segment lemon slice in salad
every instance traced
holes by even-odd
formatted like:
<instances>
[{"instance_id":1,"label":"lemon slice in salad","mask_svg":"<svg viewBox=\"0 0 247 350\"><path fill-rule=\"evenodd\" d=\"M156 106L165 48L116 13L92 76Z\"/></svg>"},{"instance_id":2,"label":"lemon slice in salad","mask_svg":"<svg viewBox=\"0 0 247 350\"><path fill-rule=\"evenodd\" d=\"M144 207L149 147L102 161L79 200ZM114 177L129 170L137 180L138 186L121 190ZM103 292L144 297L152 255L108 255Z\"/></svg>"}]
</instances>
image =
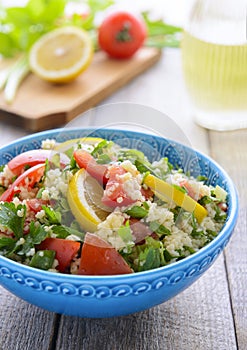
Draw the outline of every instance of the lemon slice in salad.
<instances>
[{"instance_id":1,"label":"lemon slice in salad","mask_svg":"<svg viewBox=\"0 0 247 350\"><path fill-rule=\"evenodd\" d=\"M93 233L97 228L98 224L106 219L112 209L105 206L101 203L101 199L103 195L103 189L97 181L87 173L85 169L82 168L73 176L69 184L68 193L68 202L71 210L76 219L79 223L83 230Z\"/></svg>"},{"instance_id":2,"label":"lemon slice in salad","mask_svg":"<svg viewBox=\"0 0 247 350\"><path fill-rule=\"evenodd\" d=\"M85 138L80 138L70 139L64 142L60 143L56 143L54 150L64 153L69 150L69 149L74 148L79 144L88 149L92 148L92 149L98 144L103 141L104 141L104 139L95 137L83 137Z\"/></svg>"},{"instance_id":3,"label":"lemon slice in salad","mask_svg":"<svg viewBox=\"0 0 247 350\"><path fill-rule=\"evenodd\" d=\"M61 83L68 82L74 79L78 76L88 67L92 60L93 54L93 46L92 41L87 32L77 27L67 26L52 31L44 35L38 40L35 43L32 47L29 54L29 61L31 70L40 77L45 80L57 83Z\"/></svg>"},{"instance_id":4,"label":"lemon slice in salad","mask_svg":"<svg viewBox=\"0 0 247 350\"><path fill-rule=\"evenodd\" d=\"M177 205L181 207L185 210L189 212L194 213L195 218L196 218L200 224L207 215L207 210L193 199L185 193L176 188L170 184L150 174L144 178L144 182L155 194L160 199L165 201L169 200L173 200Z\"/></svg>"}]
</instances>

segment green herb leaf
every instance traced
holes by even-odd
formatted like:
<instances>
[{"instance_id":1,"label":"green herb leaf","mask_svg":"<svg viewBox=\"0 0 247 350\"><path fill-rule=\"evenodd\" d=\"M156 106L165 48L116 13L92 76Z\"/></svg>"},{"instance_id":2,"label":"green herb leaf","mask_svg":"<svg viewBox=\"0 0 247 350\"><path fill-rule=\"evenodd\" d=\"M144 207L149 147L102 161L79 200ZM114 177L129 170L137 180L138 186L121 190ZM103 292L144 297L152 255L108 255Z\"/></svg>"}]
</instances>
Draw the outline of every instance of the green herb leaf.
<instances>
[{"instance_id":1,"label":"green herb leaf","mask_svg":"<svg viewBox=\"0 0 247 350\"><path fill-rule=\"evenodd\" d=\"M110 155L104 154L102 154L98 157L97 162L99 164L108 164L113 160L108 156Z\"/></svg>"},{"instance_id":2,"label":"green herb leaf","mask_svg":"<svg viewBox=\"0 0 247 350\"><path fill-rule=\"evenodd\" d=\"M134 162L136 160L138 160L142 162L147 162L147 158L145 157L144 153L139 150L133 149L127 149L125 150L120 150L119 155L118 153L118 158L120 161L127 160L131 160L129 161Z\"/></svg>"},{"instance_id":3,"label":"green herb leaf","mask_svg":"<svg viewBox=\"0 0 247 350\"><path fill-rule=\"evenodd\" d=\"M215 221L221 223L222 221L222 223L226 221L227 215L227 213L223 211L219 208L217 204L216 203L214 208L216 212L214 218Z\"/></svg>"},{"instance_id":4,"label":"green herb leaf","mask_svg":"<svg viewBox=\"0 0 247 350\"><path fill-rule=\"evenodd\" d=\"M129 215L133 218L141 219L145 217L146 215L147 217L148 211L148 210L143 207L139 206L134 206L124 212L127 213Z\"/></svg>"},{"instance_id":5,"label":"green herb leaf","mask_svg":"<svg viewBox=\"0 0 247 350\"><path fill-rule=\"evenodd\" d=\"M172 186L179 191L183 193L187 194L187 192L185 188L175 184L172 185Z\"/></svg>"},{"instance_id":6,"label":"green herb leaf","mask_svg":"<svg viewBox=\"0 0 247 350\"><path fill-rule=\"evenodd\" d=\"M161 236L171 235L171 231L163 225L156 221L152 221L149 226L152 232L154 232Z\"/></svg>"},{"instance_id":7,"label":"green herb leaf","mask_svg":"<svg viewBox=\"0 0 247 350\"><path fill-rule=\"evenodd\" d=\"M180 43L180 38L177 36L182 32L182 28L177 26L171 25L166 23L162 20L161 19L157 20L151 20L149 16L149 13L143 11L142 16L143 18L147 27L148 33L148 40L146 41L146 45L149 46L159 47L160 48L169 46L170 47L178 47Z\"/></svg>"},{"instance_id":8,"label":"green herb leaf","mask_svg":"<svg viewBox=\"0 0 247 350\"><path fill-rule=\"evenodd\" d=\"M51 268L53 264L55 257L56 252L52 250L40 250L33 256L31 260L30 265L32 267L38 268L43 270L47 270Z\"/></svg>"},{"instance_id":9,"label":"green herb leaf","mask_svg":"<svg viewBox=\"0 0 247 350\"><path fill-rule=\"evenodd\" d=\"M43 225L35 225L35 223L33 222L31 222L29 228L29 234L25 235L25 241L22 247L23 248L16 253L19 255L26 255L30 250L30 249L34 248L34 246L41 243L48 235L47 231L45 230Z\"/></svg>"},{"instance_id":10,"label":"green herb leaf","mask_svg":"<svg viewBox=\"0 0 247 350\"><path fill-rule=\"evenodd\" d=\"M56 234L57 238L61 238L64 239L69 236L72 235L78 237L78 241L84 241L85 233L70 227L64 225L60 226L58 225L56 225L52 227L52 231Z\"/></svg>"},{"instance_id":11,"label":"green herb leaf","mask_svg":"<svg viewBox=\"0 0 247 350\"><path fill-rule=\"evenodd\" d=\"M202 206L206 206L205 205L213 202L213 199L207 196L204 196L198 200L198 203L202 205Z\"/></svg>"},{"instance_id":12,"label":"green herb leaf","mask_svg":"<svg viewBox=\"0 0 247 350\"><path fill-rule=\"evenodd\" d=\"M26 207L27 206L19 204L16 208L14 203L10 203L6 202L4 203L0 203L0 224L9 229L12 231L17 239L21 238L23 235L23 230L26 214ZM18 216L18 213L22 213L21 215L19 214Z\"/></svg>"},{"instance_id":13,"label":"green herb leaf","mask_svg":"<svg viewBox=\"0 0 247 350\"><path fill-rule=\"evenodd\" d=\"M129 223L129 221L127 221L124 226L123 224L118 230L118 234L122 239L125 243L132 243L133 241L133 239Z\"/></svg>"},{"instance_id":14,"label":"green herb leaf","mask_svg":"<svg viewBox=\"0 0 247 350\"><path fill-rule=\"evenodd\" d=\"M139 258L139 271L144 271L149 270L154 268L158 268L160 265L160 254L159 249L151 247L147 247L144 251L140 253Z\"/></svg>"},{"instance_id":15,"label":"green herb leaf","mask_svg":"<svg viewBox=\"0 0 247 350\"><path fill-rule=\"evenodd\" d=\"M43 205L42 208L45 212L47 220L48 220L49 224L61 224L61 213L59 211L55 211L53 208L46 206Z\"/></svg>"},{"instance_id":16,"label":"green herb leaf","mask_svg":"<svg viewBox=\"0 0 247 350\"><path fill-rule=\"evenodd\" d=\"M60 154L58 153L56 153L52 155L51 162L54 167L59 169L60 167Z\"/></svg>"},{"instance_id":17,"label":"green herb leaf","mask_svg":"<svg viewBox=\"0 0 247 350\"><path fill-rule=\"evenodd\" d=\"M204 182L208 180L208 178L206 176L201 175L197 176L197 179L196 177L197 181L201 181Z\"/></svg>"},{"instance_id":18,"label":"green herb leaf","mask_svg":"<svg viewBox=\"0 0 247 350\"><path fill-rule=\"evenodd\" d=\"M103 149L107 147L109 142L106 140L104 140L100 142L96 145L91 153L92 156L96 158L98 158L96 157L100 154L102 154L103 150Z\"/></svg>"},{"instance_id":19,"label":"green herb leaf","mask_svg":"<svg viewBox=\"0 0 247 350\"><path fill-rule=\"evenodd\" d=\"M173 257L165 248L163 252L163 253L165 261L168 262L170 262L173 258Z\"/></svg>"},{"instance_id":20,"label":"green herb leaf","mask_svg":"<svg viewBox=\"0 0 247 350\"><path fill-rule=\"evenodd\" d=\"M6 250L8 252L12 251L14 249L16 241L12 238L6 237L1 237L0 240L0 250Z\"/></svg>"},{"instance_id":21,"label":"green herb leaf","mask_svg":"<svg viewBox=\"0 0 247 350\"><path fill-rule=\"evenodd\" d=\"M111 149L113 145L113 142L111 141L103 140L96 145L91 153L92 156L96 159L97 163L102 164L109 164L112 160L110 154L111 156Z\"/></svg>"},{"instance_id":22,"label":"green herb leaf","mask_svg":"<svg viewBox=\"0 0 247 350\"><path fill-rule=\"evenodd\" d=\"M29 231L29 235L32 239L33 244L40 244L46 237L47 239L48 234L43 225L38 225L33 222L31 222L29 227L30 233Z\"/></svg>"},{"instance_id":23,"label":"green herb leaf","mask_svg":"<svg viewBox=\"0 0 247 350\"><path fill-rule=\"evenodd\" d=\"M154 175L156 175L153 169L152 168L150 162L149 165L146 161L144 164L144 162L137 159L134 163L137 169L140 173L148 173Z\"/></svg>"},{"instance_id":24,"label":"green herb leaf","mask_svg":"<svg viewBox=\"0 0 247 350\"><path fill-rule=\"evenodd\" d=\"M216 231L211 230L207 229L206 231L209 239L212 240L218 235Z\"/></svg>"},{"instance_id":25,"label":"green herb leaf","mask_svg":"<svg viewBox=\"0 0 247 350\"><path fill-rule=\"evenodd\" d=\"M58 24L58 19L64 15L67 0L29 0L26 5L18 7L9 7L7 8L1 7L2 14L1 19L2 25L0 29L1 34L0 47L0 53L7 57L15 54L18 52L23 52L27 53L36 40L40 38L45 33L55 28Z\"/></svg>"},{"instance_id":26,"label":"green herb leaf","mask_svg":"<svg viewBox=\"0 0 247 350\"><path fill-rule=\"evenodd\" d=\"M191 235L194 239L195 237L196 239L204 236L204 231L200 230L198 231L195 229L193 229L191 233Z\"/></svg>"},{"instance_id":27,"label":"green herb leaf","mask_svg":"<svg viewBox=\"0 0 247 350\"><path fill-rule=\"evenodd\" d=\"M65 151L64 153L71 159L73 155L74 151L74 147L72 145L72 147Z\"/></svg>"}]
</instances>

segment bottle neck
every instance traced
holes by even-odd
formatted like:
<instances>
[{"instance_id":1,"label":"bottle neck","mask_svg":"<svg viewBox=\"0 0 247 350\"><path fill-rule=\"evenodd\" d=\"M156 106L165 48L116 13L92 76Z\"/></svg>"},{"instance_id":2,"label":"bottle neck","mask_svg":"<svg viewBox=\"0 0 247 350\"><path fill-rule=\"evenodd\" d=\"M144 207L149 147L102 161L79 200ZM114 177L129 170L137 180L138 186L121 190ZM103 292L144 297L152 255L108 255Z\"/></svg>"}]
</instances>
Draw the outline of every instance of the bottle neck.
<instances>
[{"instance_id":1,"label":"bottle neck","mask_svg":"<svg viewBox=\"0 0 247 350\"><path fill-rule=\"evenodd\" d=\"M192 35L202 40L213 43L225 45L240 45L247 44L246 33L247 0L196 0L193 5L187 22L185 26L185 31L189 32Z\"/></svg>"}]
</instances>

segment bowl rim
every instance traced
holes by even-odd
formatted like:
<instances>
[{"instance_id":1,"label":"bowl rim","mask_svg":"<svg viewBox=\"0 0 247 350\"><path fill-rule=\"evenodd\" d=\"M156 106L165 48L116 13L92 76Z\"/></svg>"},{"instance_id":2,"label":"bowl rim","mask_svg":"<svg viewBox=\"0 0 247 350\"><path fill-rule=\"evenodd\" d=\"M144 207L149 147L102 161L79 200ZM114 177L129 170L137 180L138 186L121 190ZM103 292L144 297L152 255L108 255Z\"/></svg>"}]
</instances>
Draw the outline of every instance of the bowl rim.
<instances>
[{"instance_id":1,"label":"bowl rim","mask_svg":"<svg viewBox=\"0 0 247 350\"><path fill-rule=\"evenodd\" d=\"M214 160L209 156L198 150L171 139L158 135L125 129L88 127L83 127L77 128L73 127L71 128L59 128L42 131L19 138L7 144L0 147L0 152L4 151L4 150L21 144L25 141L26 143L37 138L41 140L47 138L48 135L52 135L55 139L59 134L63 134L65 130L72 134L81 131L96 132L100 130L108 130L115 133L120 132L126 132L134 136L154 137L160 141L163 139L185 149L190 152L193 151L199 156L206 160L219 170L227 184L229 190L229 194L231 198L231 210L223 227L217 236L213 240L193 254L180 260L164 266L144 271L129 274L107 275L77 275L57 273L55 272L43 270L25 265L0 255L0 263L4 261L6 265L11 265L12 269L16 267L16 271L20 271L29 275L52 280L56 279L59 282L65 282L81 283L85 282L89 283L94 281L98 283L111 282L115 284L119 282L129 282L138 280L142 280L151 276L154 277L161 274L161 273L168 274L180 271L181 267L193 265L197 259L204 256L206 258L210 256L210 252L216 250L224 240L227 240L226 245L236 224L239 208L239 203L237 190L232 180L225 170Z\"/></svg>"}]
</instances>

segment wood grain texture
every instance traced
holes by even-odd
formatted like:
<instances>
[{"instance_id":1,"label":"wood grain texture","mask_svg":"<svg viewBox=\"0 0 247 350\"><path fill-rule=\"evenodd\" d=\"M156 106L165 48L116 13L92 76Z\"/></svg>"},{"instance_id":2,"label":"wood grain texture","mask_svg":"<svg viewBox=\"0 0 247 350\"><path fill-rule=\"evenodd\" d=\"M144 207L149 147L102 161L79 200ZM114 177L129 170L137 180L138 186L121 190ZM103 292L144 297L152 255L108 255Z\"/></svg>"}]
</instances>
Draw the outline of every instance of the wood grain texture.
<instances>
[{"instance_id":1,"label":"wood grain texture","mask_svg":"<svg viewBox=\"0 0 247 350\"><path fill-rule=\"evenodd\" d=\"M245 350L247 346L247 204L246 200L247 196L247 130L240 130L238 131L221 133L217 132L210 132L210 142L212 146L212 153L215 159L226 169L233 180L238 190L239 195L240 209L238 221L234 234L225 252L227 270L231 295L231 299L238 343L239 350Z\"/></svg>"},{"instance_id":2,"label":"wood grain texture","mask_svg":"<svg viewBox=\"0 0 247 350\"><path fill-rule=\"evenodd\" d=\"M4 289L5 288L0 287L0 350L49 350L53 338L56 320L55 314L43 310L37 307L31 305L14 296Z\"/></svg>"},{"instance_id":3,"label":"wood grain texture","mask_svg":"<svg viewBox=\"0 0 247 350\"><path fill-rule=\"evenodd\" d=\"M94 57L92 65L80 76L75 80L69 84L56 85L48 83L31 74L26 78L18 92L13 104L9 105L4 101L3 94L0 95L0 119L19 125L29 130L36 131L60 126L68 122L84 111L94 106L131 80L152 66L161 57L161 51L151 48L142 48L131 60L116 60L110 59L102 52L97 52Z\"/></svg>"},{"instance_id":4,"label":"wood grain texture","mask_svg":"<svg viewBox=\"0 0 247 350\"><path fill-rule=\"evenodd\" d=\"M149 310L129 316L107 319L84 319L62 316L60 324L56 346L56 350L93 350L97 349L106 350L159 350L163 349L170 350L178 349L189 350L210 350L215 349L220 350L237 349L236 344L226 276L223 257L222 255L213 266L195 284L173 299Z\"/></svg>"}]
</instances>

